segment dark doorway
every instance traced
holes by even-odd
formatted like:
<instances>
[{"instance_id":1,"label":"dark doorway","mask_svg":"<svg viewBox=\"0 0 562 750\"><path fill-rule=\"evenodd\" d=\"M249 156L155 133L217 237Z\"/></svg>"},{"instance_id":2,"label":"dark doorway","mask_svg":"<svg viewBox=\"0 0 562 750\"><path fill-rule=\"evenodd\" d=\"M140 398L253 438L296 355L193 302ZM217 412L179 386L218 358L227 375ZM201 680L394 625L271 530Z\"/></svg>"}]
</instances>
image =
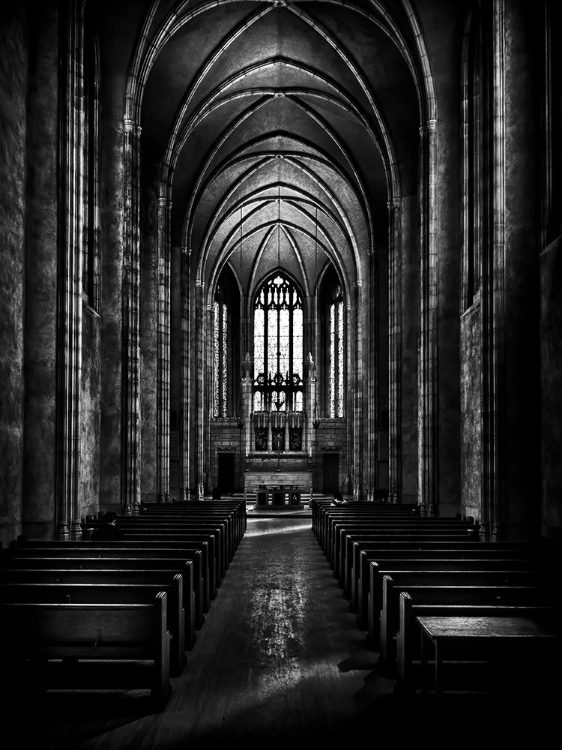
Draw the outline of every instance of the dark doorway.
<instances>
[{"instance_id":1,"label":"dark doorway","mask_svg":"<svg viewBox=\"0 0 562 750\"><path fill-rule=\"evenodd\" d=\"M235 453L218 453L218 473L217 484L221 491L222 495L234 493L235 487Z\"/></svg>"},{"instance_id":2,"label":"dark doorway","mask_svg":"<svg viewBox=\"0 0 562 750\"><path fill-rule=\"evenodd\" d=\"M325 495L332 494L338 490L339 490L339 453L323 453L323 492Z\"/></svg>"}]
</instances>

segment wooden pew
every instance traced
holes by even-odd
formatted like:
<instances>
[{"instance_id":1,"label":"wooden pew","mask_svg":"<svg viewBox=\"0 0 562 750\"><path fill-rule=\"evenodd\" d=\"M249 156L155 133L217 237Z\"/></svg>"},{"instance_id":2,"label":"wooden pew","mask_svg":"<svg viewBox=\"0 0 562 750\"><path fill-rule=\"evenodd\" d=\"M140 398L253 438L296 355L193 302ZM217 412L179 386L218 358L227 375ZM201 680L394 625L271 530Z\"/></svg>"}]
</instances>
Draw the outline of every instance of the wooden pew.
<instances>
[{"instance_id":1,"label":"wooden pew","mask_svg":"<svg viewBox=\"0 0 562 750\"><path fill-rule=\"evenodd\" d=\"M474 530L474 524L459 518L435 518L414 516L402 518L381 518L375 515L363 513L359 514L343 512L345 513L336 512L327 516L322 537L319 544L333 566L339 549L339 537L342 529L351 529L355 526L355 531L366 533L369 529L374 532L376 528L408 527L423 528L437 527L449 525L453 522L456 528Z\"/></svg>"},{"instance_id":2,"label":"wooden pew","mask_svg":"<svg viewBox=\"0 0 562 750\"><path fill-rule=\"evenodd\" d=\"M476 541L473 533L474 525L470 523L468 524L458 519L436 522L431 521L418 523L413 518L405 522L396 523L392 525L376 522L365 527L351 528L345 527L340 530L340 537L334 547L334 569L340 585L344 590L344 594L349 597L350 593L350 585L351 571L353 564L353 544L357 541L366 544L374 537L380 536L381 532L402 529L409 532L411 529L424 531L435 530L440 533L445 529L453 533L459 532L464 534L464 529L468 529L466 537L468 541Z\"/></svg>"},{"instance_id":3,"label":"wooden pew","mask_svg":"<svg viewBox=\"0 0 562 750\"><path fill-rule=\"evenodd\" d=\"M192 574L189 565L182 574L177 572L175 568L156 570L144 568L124 569L117 568L105 569L63 568L6 568L0 571L0 586L7 586L11 584L33 583L48 584L87 585L130 586L134 587L155 585L165 589L172 584L175 578L180 578L183 597L181 605L184 612L185 632L184 641L186 649L190 649L195 645L197 638L194 595L189 577L185 579L185 574Z\"/></svg>"},{"instance_id":4,"label":"wooden pew","mask_svg":"<svg viewBox=\"0 0 562 750\"><path fill-rule=\"evenodd\" d=\"M201 614L208 612L211 602L212 587L210 582L214 571L209 564L209 550L206 542L188 537L177 537L170 535L152 535L148 538L131 535L127 539L118 541L102 541L29 539L24 536L19 536L15 544L10 547L13 554L28 556L50 556L51 552L58 556L72 556L76 550L77 555L84 557L110 555L127 556L127 552L136 554L145 552L152 555L160 549L169 557L182 557L193 562L193 589L196 601L196 610Z\"/></svg>"},{"instance_id":5,"label":"wooden pew","mask_svg":"<svg viewBox=\"0 0 562 750\"><path fill-rule=\"evenodd\" d=\"M78 690L148 688L156 710L161 710L166 704L171 693L170 670L170 634L167 628L166 592L159 592L151 604L98 604L0 603L0 641L2 645L2 688L11 691L67 689Z\"/></svg>"},{"instance_id":6,"label":"wooden pew","mask_svg":"<svg viewBox=\"0 0 562 750\"><path fill-rule=\"evenodd\" d=\"M235 544L237 545L242 538L247 528L247 508L245 499L236 500L214 501L210 503L206 501L176 501L172 503L141 503L139 515L159 514L178 515L188 517L200 514L218 514L233 519L233 525Z\"/></svg>"},{"instance_id":7,"label":"wooden pew","mask_svg":"<svg viewBox=\"0 0 562 750\"><path fill-rule=\"evenodd\" d=\"M192 519L205 519L210 520L214 519L226 523L228 531L229 542L234 552L247 529L247 516L245 502L235 503L231 502L223 504L215 502L211 503L203 502L190 503L183 505L179 503L165 504L141 504L139 518L158 518L187 520Z\"/></svg>"},{"instance_id":8,"label":"wooden pew","mask_svg":"<svg viewBox=\"0 0 562 750\"><path fill-rule=\"evenodd\" d=\"M154 584L95 583L90 580L86 583L11 582L3 581L0 587L0 603L50 603L95 604L139 604L152 603L160 590L167 594L167 622L170 635L170 670L173 677L182 673L186 663L186 634L185 611L183 605L183 577L177 573L168 581Z\"/></svg>"},{"instance_id":9,"label":"wooden pew","mask_svg":"<svg viewBox=\"0 0 562 750\"><path fill-rule=\"evenodd\" d=\"M476 588L451 592L448 588L432 587L421 587L416 591L414 586L414 591L401 591L399 595L399 624L396 636L396 680L394 688L395 693L402 695L412 694L421 688L421 632L417 620L417 616L455 616L460 617L483 616L487 617L518 616L530 617L554 627L557 619L555 607L546 602L540 605L535 602L536 594L531 599L532 603L525 603L525 594L521 593L516 604L506 604L501 601L501 595L495 590ZM463 599L455 604L455 599Z\"/></svg>"},{"instance_id":10,"label":"wooden pew","mask_svg":"<svg viewBox=\"0 0 562 750\"><path fill-rule=\"evenodd\" d=\"M453 550L469 554L469 559L474 559L478 555L472 555L470 551L484 550L503 549L504 554L498 556L513 559L521 559L519 554L514 555L510 553L523 549L528 551L529 555L524 555L525 559L535 560L532 549L523 542L475 542L464 539L424 538L420 537L416 539L411 538L407 539L381 537L376 541L372 540L368 543L372 545L369 554L361 552L357 597L358 626L364 628L368 628L368 606L370 586L370 564L382 554L382 559L393 559L393 554L384 554L393 550L404 550L403 555L397 555L395 559L411 557L411 551L432 550ZM462 554L453 556L463 559Z\"/></svg>"},{"instance_id":11,"label":"wooden pew","mask_svg":"<svg viewBox=\"0 0 562 750\"><path fill-rule=\"evenodd\" d=\"M400 541L374 544L370 537L367 542L359 538L353 541L351 556L351 569L349 579L349 595L352 611L363 614L366 610L366 600L368 592L369 562L379 559L401 559L412 557L413 551L419 558L430 557L436 558L454 556L460 559L476 559L484 557L495 558L539 560L536 546L527 542L481 542L475 543L468 540L453 542L410 543Z\"/></svg>"},{"instance_id":12,"label":"wooden pew","mask_svg":"<svg viewBox=\"0 0 562 750\"><path fill-rule=\"evenodd\" d=\"M378 535L382 533L402 530L406 533L441 533L446 531L450 533L461 534L469 540L476 540L475 532L477 528L473 523L457 518L446 519L420 518L388 521L372 520L334 520L331 529L329 540L329 547L325 553L336 576L341 584L340 571L340 565L346 549L345 544L346 536L351 534Z\"/></svg>"},{"instance_id":13,"label":"wooden pew","mask_svg":"<svg viewBox=\"0 0 562 750\"><path fill-rule=\"evenodd\" d=\"M312 507L312 524L313 532L319 541L323 538L327 521L335 512L346 513L358 513L360 512L373 517L390 518L404 518L417 516L420 517L420 509L418 505L414 504L389 504L365 502L358 502L354 501L345 506L333 506L330 501L320 503L316 502Z\"/></svg>"},{"instance_id":14,"label":"wooden pew","mask_svg":"<svg viewBox=\"0 0 562 750\"><path fill-rule=\"evenodd\" d=\"M446 586L456 587L477 586L498 587L502 588L513 587L535 589L535 592L526 595L538 597L536 603L544 603L545 599L540 582L540 578L536 570L428 570L417 569L409 571L391 571L381 572L382 586L382 603L378 610L369 603L367 640L380 651L379 660L381 664L392 664L395 658L395 637L398 630L399 616L399 595L401 590L408 590L411 585ZM516 603L516 600L508 603ZM514 594L518 593L513 589Z\"/></svg>"},{"instance_id":15,"label":"wooden pew","mask_svg":"<svg viewBox=\"0 0 562 750\"><path fill-rule=\"evenodd\" d=\"M441 696L444 690L466 691L466 681L446 684L446 666L454 663L456 667L461 663L465 665L484 664L489 668L475 685L472 681L468 686L471 691L516 694L523 680L527 685L532 679L537 684L539 691L546 691L541 684L548 678L546 667L549 675L558 675L560 666L558 635L551 627L536 616L512 615L505 614L501 616L420 616L416 618L422 633L422 655L423 693L432 688L436 696ZM428 679L428 662L433 657L433 680ZM512 666L515 659L518 666L517 673Z\"/></svg>"},{"instance_id":16,"label":"wooden pew","mask_svg":"<svg viewBox=\"0 0 562 750\"><path fill-rule=\"evenodd\" d=\"M118 521L117 524L124 533L126 540L142 541L149 540L159 541L166 538L177 539L182 538L187 541L191 541L196 545L203 545L207 548L203 555L204 566L209 569L209 598L214 598L226 571L226 562L223 549L221 552L220 536L217 529L207 525L196 525L157 521L153 522L144 519L140 521ZM101 525L102 520L92 521L90 525L82 528L82 541L97 541L91 539L92 531Z\"/></svg>"},{"instance_id":17,"label":"wooden pew","mask_svg":"<svg viewBox=\"0 0 562 750\"><path fill-rule=\"evenodd\" d=\"M85 554L70 554L64 555L65 550L60 550L58 555L55 550L49 555L38 554L26 555L24 553L32 550L9 550L16 553L2 559L2 568L21 568L38 570L42 568L81 568L85 570L109 570L113 569L126 570L142 569L163 570L172 570L183 575L185 579L189 579L190 571L195 559L178 556L178 552L163 550L161 557L158 550L125 549L121 550L113 548L99 556L89 556ZM195 623L197 629L201 628L205 620L205 613L199 587L194 585ZM198 578L195 574L193 580Z\"/></svg>"}]
</instances>

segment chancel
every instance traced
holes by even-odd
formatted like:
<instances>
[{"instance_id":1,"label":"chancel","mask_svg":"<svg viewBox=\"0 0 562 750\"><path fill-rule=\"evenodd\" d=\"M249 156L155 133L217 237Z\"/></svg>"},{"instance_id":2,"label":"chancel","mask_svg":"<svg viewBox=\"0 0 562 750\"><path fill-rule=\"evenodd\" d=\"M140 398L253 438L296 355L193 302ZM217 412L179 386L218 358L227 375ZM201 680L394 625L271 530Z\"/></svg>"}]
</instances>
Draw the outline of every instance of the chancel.
<instances>
[{"instance_id":1,"label":"chancel","mask_svg":"<svg viewBox=\"0 0 562 750\"><path fill-rule=\"evenodd\" d=\"M559 712L560 630L560 544L562 536L562 82L562 4L555 0L45 0L3 0L0 12L0 281L0 624L2 705L22 744L54 750L175 750L180 747L357 745L435 741L438 723L449 748L466 732L505 744L528 729L536 743ZM99 541L96 531L108 512L124 538Z\"/></svg>"}]
</instances>

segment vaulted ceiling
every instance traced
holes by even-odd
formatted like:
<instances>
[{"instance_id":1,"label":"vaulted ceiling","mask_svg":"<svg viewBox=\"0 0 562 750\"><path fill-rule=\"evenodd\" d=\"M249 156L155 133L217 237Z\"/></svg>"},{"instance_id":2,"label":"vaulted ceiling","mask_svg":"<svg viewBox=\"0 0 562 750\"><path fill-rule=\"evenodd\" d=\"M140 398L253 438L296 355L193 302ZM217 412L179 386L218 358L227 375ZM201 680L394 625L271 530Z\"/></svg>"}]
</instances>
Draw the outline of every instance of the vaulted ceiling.
<instances>
[{"instance_id":1,"label":"vaulted ceiling","mask_svg":"<svg viewBox=\"0 0 562 750\"><path fill-rule=\"evenodd\" d=\"M158 195L167 194L172 202L171 225L172 244L189 247L199 277L211 285L225 264L229 264L246 292L279 263L297 280L308 295L329 258L348 287L364 280L366 255L387 242L388 203L391 198L416 193L419 128L422 118L420 48L407 1L270 2L198 0L187 2L166 0L160 2L128 3L121 19L122 35L129 24L130 78L128 93L141 125L143 179Z\"/></svg>"}]
</instances>

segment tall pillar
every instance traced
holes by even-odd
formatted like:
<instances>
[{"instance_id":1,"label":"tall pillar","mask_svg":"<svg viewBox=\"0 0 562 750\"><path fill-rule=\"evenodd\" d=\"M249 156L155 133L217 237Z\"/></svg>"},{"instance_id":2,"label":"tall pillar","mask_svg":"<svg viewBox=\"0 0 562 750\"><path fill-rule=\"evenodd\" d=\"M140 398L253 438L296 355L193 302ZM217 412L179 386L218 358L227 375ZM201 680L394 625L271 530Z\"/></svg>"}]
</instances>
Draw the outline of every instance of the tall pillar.
<instances>
[{"instance_id":1,"label":"tall pillar","mask_svg":"<svg viewBox=\"0 0 562 750\"><path fill-rule=\"evenodd\" d=\"M353 430L351 438L351 450L348 450L348 454L354 457L353 463L354 485L354 499L359 500L363 499L363 457L364 435L365 426L363 420L363 381L364 377L363 360L363 337L357 322L357 311L362 309L362 284L358 281L355 286L355 291L353 304L348 304L346 318L348 322L347 328L349 337L351 331L355 331L354 346L352 350L355 362L351 361L353 376L352 381L354 385L353 390Z\"/></svg>"},{"instance_id":2,"label":"tall pillar","mask_svg":"<svg viewBox=\"0 0 562 750\"><path fill-rule=\"evenodd\" d=\"M122 434L122 508L125 513L135 513L140 505L140 475L139 471L140 441L140 406L139 389L140 385L139 292L140 270L139 266L140 244L140 138L141 127L127 117L124 123L125 206L124 213L123 300L123 339Z\"/></svg>"},{"instance_id":3,"label":"tall pillar","mask_svg":"<svg viewBox=\"0 0 562 750\"><path fill-rule=\"evenodd\" d=\"M82 285L83 263L82 246L85 221L84 210L84 138L85 126L84 79L84 3L80 0L68 4L66 48L69 52L66 61L64 99L64 117L61 123L61 140L62 162L61 169L62 203L61 221L59 229L58 311L57 374L57 433L55 490L57 518L57 534L60 539L77 538L80 534L79 479L80 475L80 402L82 359Z\"/></svg>"},{"instance_id":4,"label":"tall pillar","mask_svg":"<svg viewBox=\"0 0 562 750\"><path fill-rule=\"evenodd\" d=\"M204 485L206 468L205 461L206 453L204 439L205 435L206 397L207 364L206 349L206 334L207 318L205 314L204 297L205 286L203 280L197 279L195 287L195 321L196 341L196 368L194 388L191 393L194 395L196 412L195 432L196 442L196 463L195 470L197 486Z\"/></svg>"},{"instance_id":5,"label":"tall pillar","mask_svg":"<svg viewBox=\"0 0 562 750\"><path fill-rule=\"evenodd\" d=\"M240 450L240 468L241 478L240 482L241 486L245 488L245 484L243 476L244 471L247 470L247 461L250 450L250 444L252 433L252 362L250 358L249 352L247 352L242 363L241 382L241 410L240 417L242 422Z\"/></svg>"},{"instance_id":6,"label":"tall pillar","mask_svg":"<svg viewBox=\"0 0 562 750\"><path fill-rule=\"evenodd\" d=\"M189 397L190 377L190 320L190 255L189 248L183 246L181 250L181 288L180 292L181 300L181 337L180 394L180 423L179 427L180 457L180 487L187 492L190 485L190 454L191 438L189 426L190 422Z\"/></svg>"},{"instance_id":7,"label":"tall pillar","mask_svg":"<svg viewBox=\"0 0 562 750\"><path fill-rule=\"evenodd\" d=\"M418 379L418 425L419 457L418 482L419 502L422 512L432 515L438 511L439 498L438 477L438 435L437 431L438 417L437 386L437 286L436 208L436 120L429 120L420 130L421 139L420 148L420 221L421 229L420 246L421 250L420 265L420 341Z\"/></svg>"},{"instance_id":8,"label":"tall pillar","mask_svg":"<svg viewBox=\"0 0 562 750\"><path fill-rule=\"evenodd\" d=\"M170 224L171 202L166 196L160 196L158 204L158 314L157 337L157 490L159 494L169 494L170 466L170 426L169 422L170 406L170 272L171 262L170 239Z\"/></svg>"},{"instance_id":9,"label":"tall pillar","mask_svg":"<svg viewBox=\"0 0 562 750\"><path fill-rule=\"evenodd\" d=\"M402 341L401 308L402 302L401 283L402 275L401 270L402 258L401 254L402 244L402 200L396 196L388 203L389 215L389 495L395 495L400 499L402 492L402 439L401 432L402 394Z\"/></svg>"},{"instance_id":10,"label":"tall pillar","mask_svg":"<svg viewBox=\"0 0 562 750\"><path fill-rule=\"evenodd\" d=\"M365 355L365 381L367 385L366 392L368 396L364 402L365 415L364 480L366 487L366 500L373 500L373 489L379 486L379 452L378 447L380 438L379 419L380 399L379 376L379 329L378 325L379 317L379 302L378 285L379 273L378 254L371 248L368 253L367 260L368 284L369 292L365 295L366 305L365 316L361 318L360 327L365 333L364 337ZM363 315L360 309L359 314Z\"/></svg>"}]
</instances>

